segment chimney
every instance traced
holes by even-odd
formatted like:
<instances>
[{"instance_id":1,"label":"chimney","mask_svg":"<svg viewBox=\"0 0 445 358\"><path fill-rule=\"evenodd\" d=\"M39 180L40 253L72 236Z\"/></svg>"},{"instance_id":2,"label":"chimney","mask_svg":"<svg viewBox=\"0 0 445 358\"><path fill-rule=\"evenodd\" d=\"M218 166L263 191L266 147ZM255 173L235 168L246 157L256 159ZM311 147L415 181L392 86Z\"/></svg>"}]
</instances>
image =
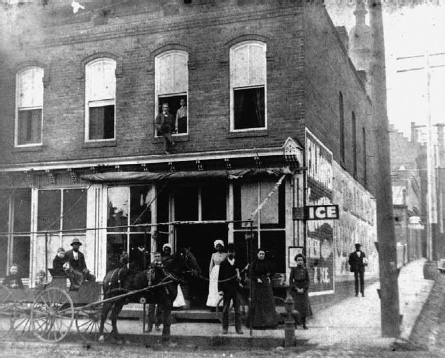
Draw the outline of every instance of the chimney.
<instances>
[{"instance_id":1,"label":"chimney","mask_svg":"<svg viewBox=\"0 0 445 358\"><path fill-rule=\"evenodd\" d=\"M349 38L348 33L345 26L337 26L336 29L339 36L346 50L347 52L349 48Z\"/></svg>"}]
</instances>

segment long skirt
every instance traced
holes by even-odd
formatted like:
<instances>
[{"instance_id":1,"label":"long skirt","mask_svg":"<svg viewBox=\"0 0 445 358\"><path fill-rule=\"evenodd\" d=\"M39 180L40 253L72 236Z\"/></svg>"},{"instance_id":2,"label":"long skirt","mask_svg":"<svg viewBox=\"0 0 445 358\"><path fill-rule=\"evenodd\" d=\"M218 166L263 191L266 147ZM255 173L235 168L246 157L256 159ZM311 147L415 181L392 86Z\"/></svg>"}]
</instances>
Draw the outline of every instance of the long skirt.
<instances>
[{"instance_id":1,"label":"long skirt","mask_svg":"<svg viewBox=\"0 0 445 358\"><path fill-rule=\"evenodd\" d=\"M252 322L252 328L271 328L276 327L277 323L277 316L274 298L271 284L268 280L264 279L262 283L253 282L253 286L252 297L253 303L249 315Z\"/></svg>"},{"instance_id":2,"label":"long skirt","mask_svg":"<svg viewBox=\"0 0 445 358\"><path fill-rule=\"evenodd\" d=\"M206 305L210 307L216 307L221 297L220 297L218 289L218 281L220 265L215 265L212 269L211 274L210 272L209 292L207 301Z\"/></svg>"},{"instance_id":3,"label":"long skirt","mask_svg":"<svg viewBox=\"0 0 445 358\"><path fill-rule=\"evenodd\" d=\"M294 308L297 310L301 317L310 317L314 314L312 314L312 309L310 303L309 297L307 292L303 293L297 293L294 291L292 291L291 294L294 301Z\"/></svg>"}]
</instances>

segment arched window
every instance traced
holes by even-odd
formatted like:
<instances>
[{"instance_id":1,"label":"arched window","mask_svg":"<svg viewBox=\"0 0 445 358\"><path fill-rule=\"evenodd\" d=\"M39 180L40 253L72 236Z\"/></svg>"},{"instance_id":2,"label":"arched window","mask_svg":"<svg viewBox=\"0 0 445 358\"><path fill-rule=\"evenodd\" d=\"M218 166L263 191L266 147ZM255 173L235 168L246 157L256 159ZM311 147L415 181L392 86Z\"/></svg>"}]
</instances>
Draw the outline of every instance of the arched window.
<instances>
[{"instance_id":1,"label":"arched window","mask_svg":"<svg viewBox=\"0 0 445 358\"><path fill-rule=\"evenodd\" d=\"M367 181L367 146L366 129L364 128L362 128L362 133L363 133L362 138L362 142L363 164L364 172L363 174L364 178L364 182L366 185Z\"/></svg>"},{"instance_id":2,"label":"arched window","mask_svg":"<svg viewBox=\"0 0 445 358\"><path fill-rule=\"evenodd\" d=\"M41 145L42 129L43 90L43 78L44 72L42 68L34 67L29 67L17 73L16 127L15 142L15 146L34 145Z\"/></svg>"},{"instance_id":3,"label":"arched window","mask_svg":"<svg viewBox=\"0 0 445 358\"><path fill-rule=\"evenodd\" d=\"M109 140L114 140L116 136L115 129L116 79L115 75L116 63L113 59L101 58L90 62L86 65L85 74L85 94L86 98L85 102L86 108L85 112L86 114L86 141Z\"/></svg>"},{"instance_id":4,"label":"arched window","mask_svg":"<svg viewBox=\"0 0 445 358\"><path fill-rule=\"evenodd\" d=\"M356 122L356 117L354 112L352 112L352 133L353 159L353 174L354 178L357 178L357 141Z\"/></svg>"},{"instance_id":5,"label":"arched window","mask_svg":"<svg viewBox=\"0 0 445 358\"><path fill-rule=\"evenodd\" d=\"M341 92L339 92L339 104L340 128L340 152L341 162L345 162L345 134L344 113L344 103L343 96Z\"/></svg>"},{"instance_id":6,"label":"arched window","mask_svg":"<svg viewBox=\"0 0 445 358\"><path fill-rule=\"evenodd\" d=\"M243 42L234 46L230 50L230 117L231 121L230 125L231 131L235 130L266 129L266 123L266 44L257 41L251 42Z\"/></svg>"},{"instance_id":7,"label":"arched window","mask_svg":"<svg viewBox=\"0 0 445 358\"><path fill-rule=\"evenodd\" d=\"M188 112L187 108L188 86L188 53L184 51L173 50L162 53L155 58L155 105L156 111L155 116L161 112L161 105L166 102L169 106L169 111L175 119L175 127L172 133L183 134L188 134ZM184 105L181 109L181 101L183 101Z\"/></svg>"}]
</instances>

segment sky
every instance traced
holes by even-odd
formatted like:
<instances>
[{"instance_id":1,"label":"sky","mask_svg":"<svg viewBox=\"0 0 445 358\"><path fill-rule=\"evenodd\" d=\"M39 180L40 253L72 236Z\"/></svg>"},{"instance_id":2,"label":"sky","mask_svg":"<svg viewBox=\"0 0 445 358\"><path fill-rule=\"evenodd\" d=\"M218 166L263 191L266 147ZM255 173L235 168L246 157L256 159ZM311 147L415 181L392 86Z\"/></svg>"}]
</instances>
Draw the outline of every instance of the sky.
<instances>
[{"instance_id":1,"label":"sky","mask_svg":"<svg viewBox=\"0 0 445 358\"><path fill-rule=\"evenodd\" d=\"M387 79L388 117L389 121L398 131L403 132L409 139L411 122L421 125L426 125L428 118L428 107L431 111L431 123L445 123L445 0L440 0L438 5L425 4L413 6L395 7L384 6L383 18L384 24ZM352 13L351 5L341 5L341 0L325 0L326 8L331 15L336 26L345 26L349 32L355 23L355 19ZM431 71L430 90L430 106L428 106L427 73L425 69L412 71L398 72L415 68L426 68L426 53L430 60ZM422 56L417 58L403 59L403 57ZM394 4L398 0L386 0ZM352 0L342 0L348 3L355 2ZM365 21L369 24L369 13Z\"/></svg>"}]
</instances>

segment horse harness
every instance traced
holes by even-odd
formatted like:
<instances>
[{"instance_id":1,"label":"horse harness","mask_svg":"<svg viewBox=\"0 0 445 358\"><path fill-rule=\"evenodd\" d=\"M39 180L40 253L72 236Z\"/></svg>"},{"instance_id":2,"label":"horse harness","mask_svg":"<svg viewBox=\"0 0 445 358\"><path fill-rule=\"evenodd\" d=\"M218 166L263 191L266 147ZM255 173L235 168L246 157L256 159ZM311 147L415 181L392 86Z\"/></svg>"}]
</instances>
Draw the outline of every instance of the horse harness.
<instances>
[{"instance_id":1,"label":"horse harness","mask_svg":"<svg viewBox=\"0 0 445 358\"><path fill-rule=\"evenodd\" d=\"M129 270L125 267L121 267L123 268L117 268L113 270L111 276L107 289L107 293L112 293L118 291L124 291L128 292L129 290L125 288L123 288L121 284L122 280L121 281L122 276L121 275L124 270ZM115 288L112 287L113 283L113 277L114 279L117 275L117 280L118 286L119 287Z\"/></svg>"}]
</instances>

